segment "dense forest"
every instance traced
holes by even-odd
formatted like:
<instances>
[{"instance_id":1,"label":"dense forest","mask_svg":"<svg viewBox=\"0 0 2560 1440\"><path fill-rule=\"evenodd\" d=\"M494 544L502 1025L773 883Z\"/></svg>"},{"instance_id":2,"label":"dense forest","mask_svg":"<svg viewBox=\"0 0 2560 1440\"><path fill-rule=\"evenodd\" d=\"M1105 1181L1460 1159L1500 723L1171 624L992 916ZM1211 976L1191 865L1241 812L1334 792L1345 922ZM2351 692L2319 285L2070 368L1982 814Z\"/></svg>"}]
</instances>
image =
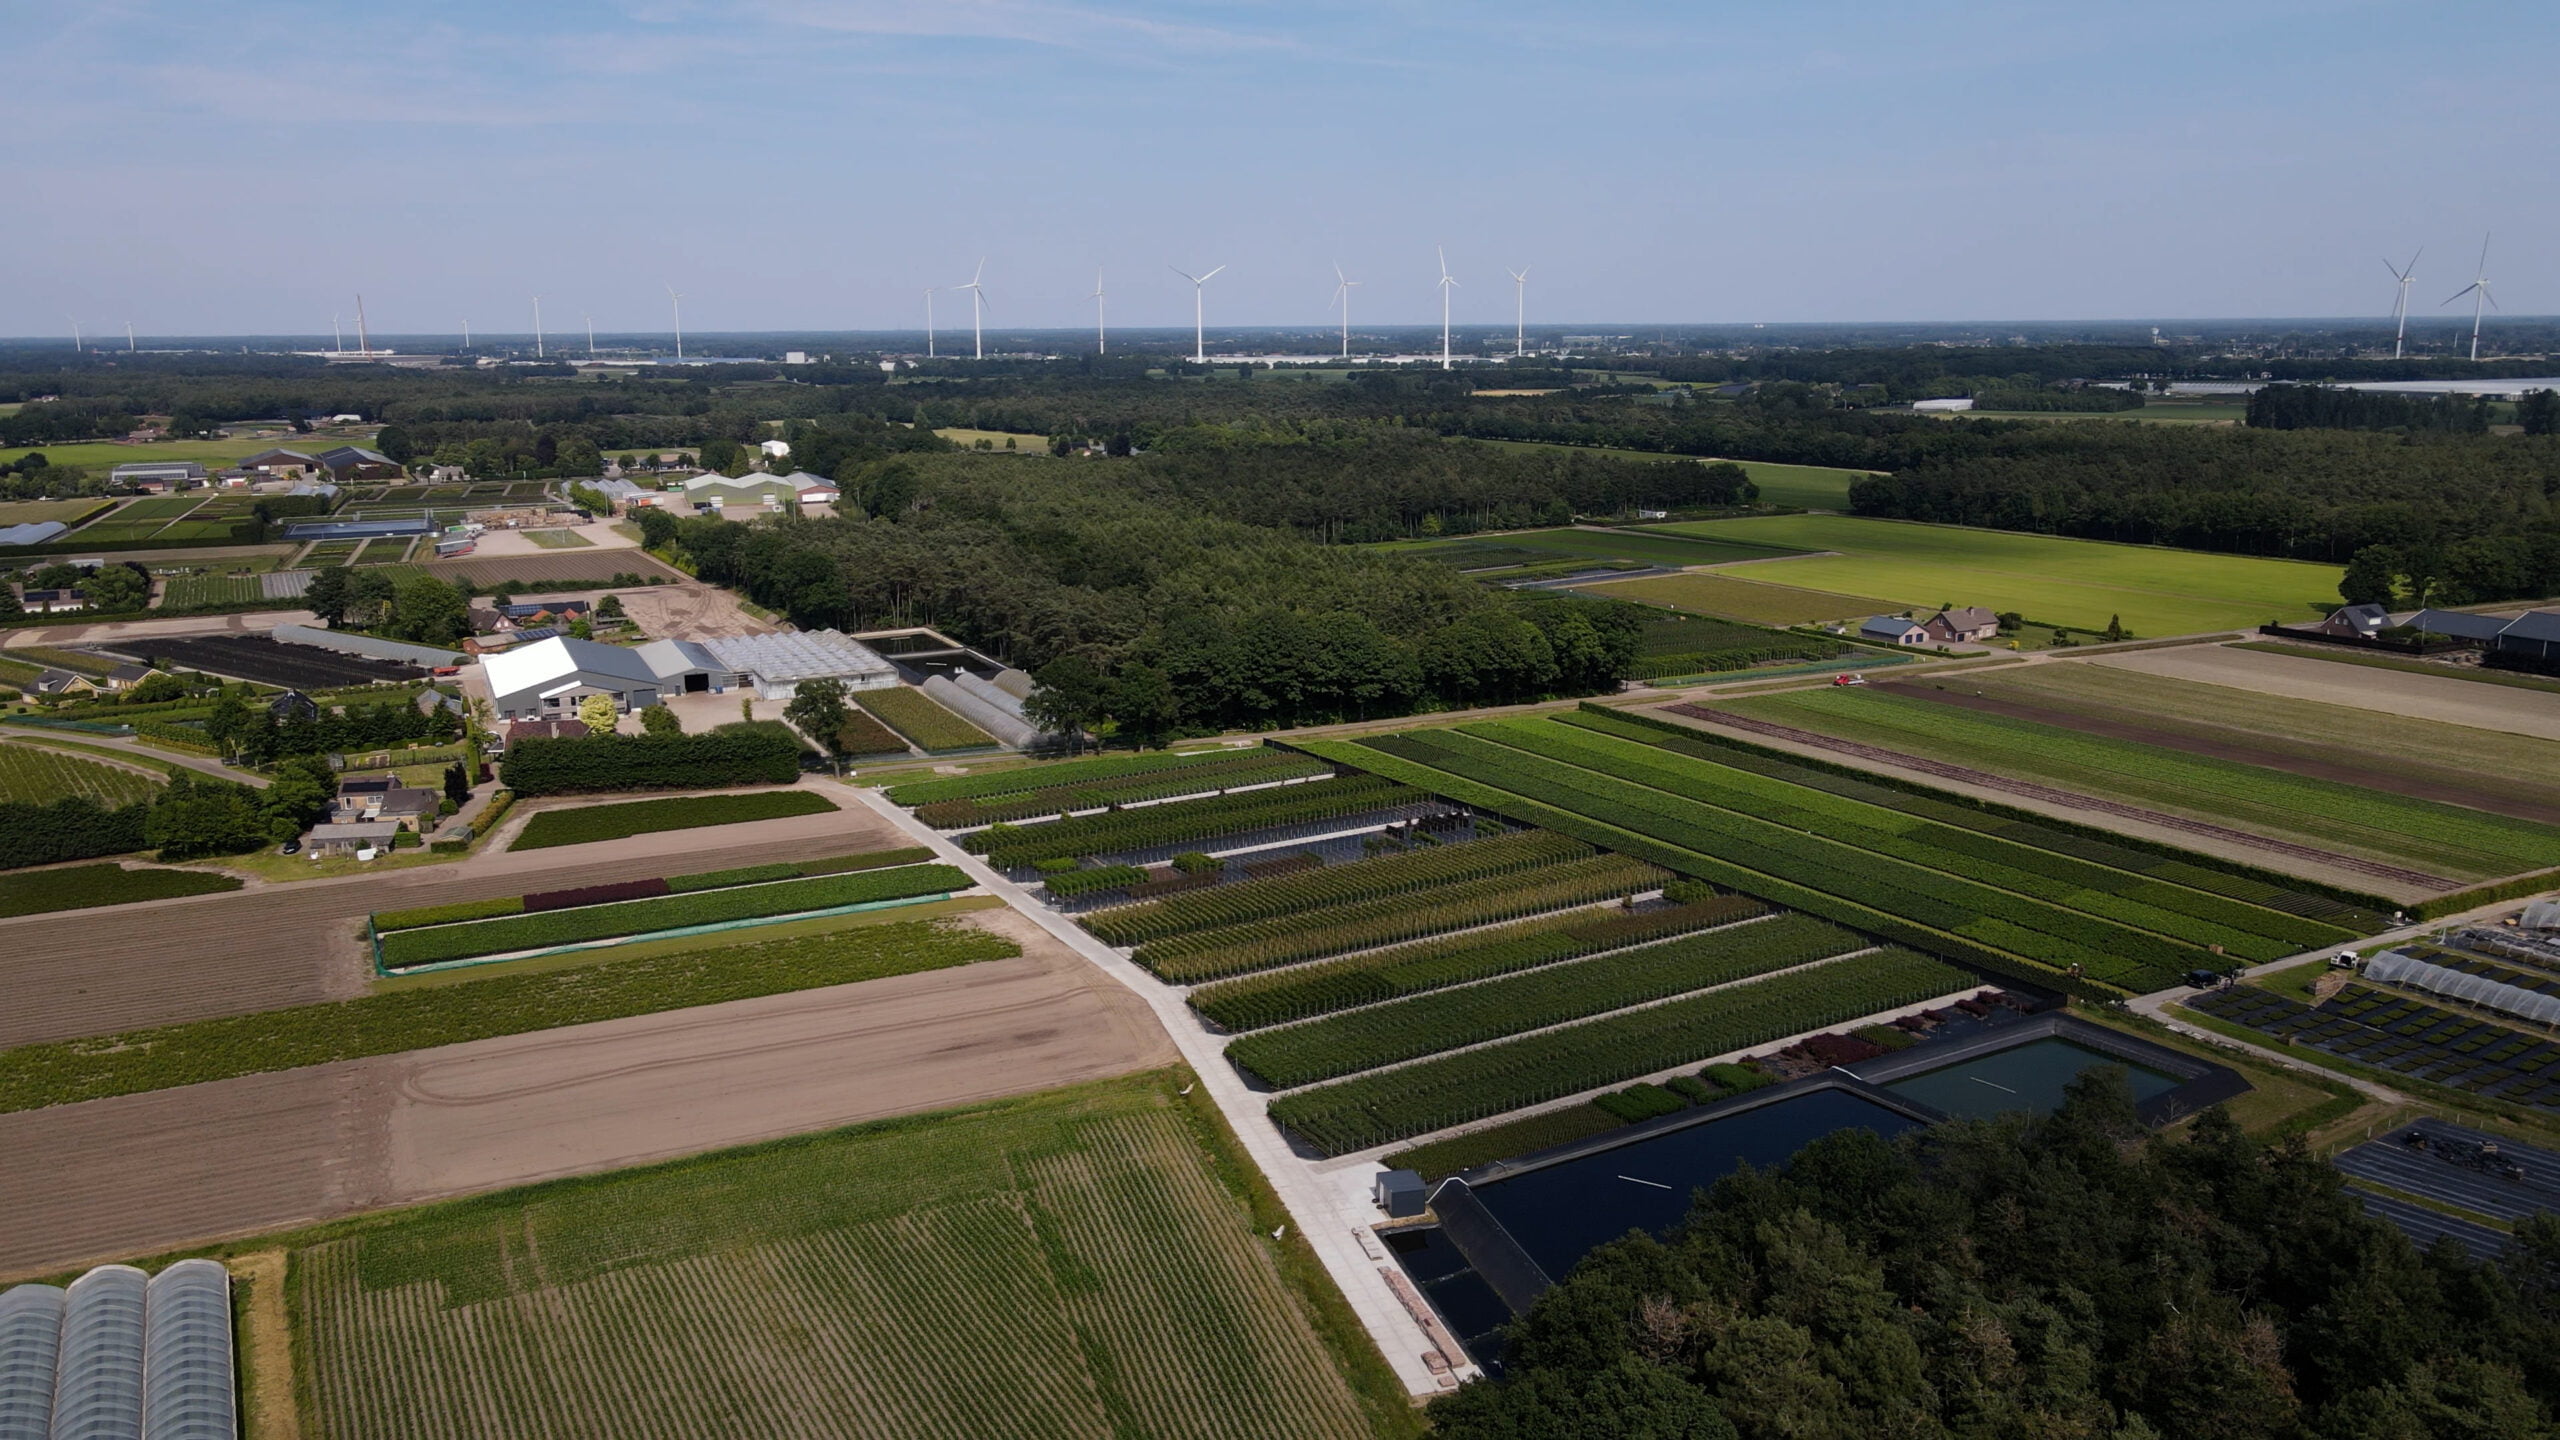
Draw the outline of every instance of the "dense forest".
<instances>
[{"instance_id":1,"label":"dense forest","mask_svg":"<svg viewBox=\"0 0 2560 1440\"><path fill-rule=\"evenodd\" d=\"M2084 1437L2088 1440L2520 1440L2551 1435L2560 1409L2560 1219L2524 1221L2504 1262L2475 1264L2448 1241L2422 1254L2345 1194L2339 1174L2296 1141L2261 1145L2215 1109L2178 1139L2146 1132L2116 1071L2081 1076L2066 1107L2047 1119L1957 1123L1886 1142L1855 1128L1818 1140L1782 1169L1732 1176L1709 1192L1669 1242L1635 1236L1594 1253L1512 1330L1503 1380L1470 1386L1430 1407L1434 1433L1456 1440L1868 1440L1872 1437Z\"/></svg>"}]
</instances>

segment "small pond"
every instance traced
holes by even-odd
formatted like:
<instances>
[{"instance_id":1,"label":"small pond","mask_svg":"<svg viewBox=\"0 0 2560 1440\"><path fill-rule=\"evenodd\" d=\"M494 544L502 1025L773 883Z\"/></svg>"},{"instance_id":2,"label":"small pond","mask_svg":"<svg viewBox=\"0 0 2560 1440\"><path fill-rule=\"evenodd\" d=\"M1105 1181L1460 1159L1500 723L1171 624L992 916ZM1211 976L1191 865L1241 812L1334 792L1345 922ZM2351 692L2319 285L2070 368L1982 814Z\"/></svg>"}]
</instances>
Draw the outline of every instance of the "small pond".
<instances>
[{"instance_id":1,"label":"small pond","mask_svg":"<svg viewBox=\"0 0 2560 1440\"><path fill-rule=\"evenodd\" d=\"M2063 1104L2065 1087L2083 1071L2094 1066L2111 1065L2125 1070L2136 1103L2154 1098L2185 1083L2180 1077L2135 1064L2059 1036L2050 1036L1881 1084L1900 1097L1960 1118L1988 1118L2007 1112L2051 1113Z\"/></svg>"}]
</instances>

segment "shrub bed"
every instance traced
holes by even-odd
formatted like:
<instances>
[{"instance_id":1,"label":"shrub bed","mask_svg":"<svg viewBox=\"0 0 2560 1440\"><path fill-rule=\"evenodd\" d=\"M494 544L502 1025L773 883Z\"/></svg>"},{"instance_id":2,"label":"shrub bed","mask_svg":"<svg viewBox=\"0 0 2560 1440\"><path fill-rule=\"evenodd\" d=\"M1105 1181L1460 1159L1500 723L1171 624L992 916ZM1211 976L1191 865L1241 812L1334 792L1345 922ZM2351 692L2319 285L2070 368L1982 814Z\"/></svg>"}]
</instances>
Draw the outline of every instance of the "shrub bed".
<instances>
[{"instance_id":1,"label":"shrub bed","mask_svg":"<svg viewBox=\"0 0 2560 1440\"><path fill-rule=\"evenodd\" d=\"M97 864L0 875L0 917L101 907L140 901L239 890L243 882L235 877L197 870L122 867L114 864Z\"/></svg>"},{"instance_id":2,"label":"shrub bed","mask_svg":"<svg viewBox=\"0 0 2560 1440\"><path fill-rule=\"evenodd\" d=\"M1071 898L1127 888L1144 880L1148 872L1140 867L1128 865L1114 865L1058 872L1046 876L1045 887L1054 897Z\"/></svg>"},{"instance_id":3,"label":"shrub bed","mask_svg":"<svg viewBox=\"0 0 2560 1440\"><path fill-rule=\"evenodd\" d=\"M848 698L928 754L995 747L995 739L917 690L902 686L853 692Z\"/></svg>"},{"instance_id":4,"label":"shrub bed","mask_svg":"<svg viewBox=\"0 0 2560 1440\"><path fill-rule=\"evenodd\" d=\"M1250 1035L1228 1046L1230 1060L1278 1089L1308 1084L1823 960L1868 947L1864 938L1811 916L1790 915L1522 973Z\"/></svg>"},{"instance_id":5,"label":"shrub bed","mask_svg":"<svg viewBox=\"0 0 2560 1440\"><path fill-rule=\"evenodd\" d=\"M835 752L843 756L856 759L881 755L906 755L910 750L906 742L867 713L850 707L836 738Z\"/></svg>"},{"instance_id":6,"label":"shrub bed","mask_svg":"<svg viewBox=\"0 0 2560 1440\"><path fill-rule=\"evenodd\" d=\"M1627 1123L1595 1104L1586 1102L1453 1136L1387 1156L1382 1163L1392 1168L1413 1169L1431 1183L1490 1162L1526 1155L1621 1128Z\"/></svg>"},{"instance_id":7,"label":"shrub bed","mask_svg":"<svg viewBox=\"0 0 2560 1440\"><path fill-rule=\"evenodd\" d=\"M672 892L670 881L657 877L644 878L555 891L529 893L520 898L522 913L531 913L661 896Z\"/></svg>"},{"instance_id":8,"label":"shrub bed","mask_svg":"<svg viewBox=\"0 0 2560 1440\"><path fill-rule=\"evenodd\" d=\"M625 838L641 834L728 825L830 812L836 807L824 796L813 791L798 790L693 796L543 811L533 817L509 845L509 851L545 848Z\"/></svg>"},{"instance_id":9,"label":"shrub bed","mask_svg":"<svg viewBox=\"0 0 2560 1440\"><path fill-rule=\"evenodd\" d=\"M968 889L972 883L964 873L947 865L920 865L877 871L668 896L566 910L395 931L380 943L384 966L397 969L492 954L651 933L675 928L773 916Z\"/></svg>"},{"instance_id":10,"label":"shrub bed","mask_svg":"<svg viewBox=\"0 0 2560 1440\"><path fill-rule=\"evenodd\" d=\"M1331 768L1310 758L1271 750L1255 750L1194 765L1069 785L1060 785L990 797L944 800L917 806L918 819L938 828L952 829L1170 798L1327 773Z\"/></svg>"},{"instance_id":11,"label":"shrub bed","mask_svg":"<svg viewBox=\"0 0 2560 1440\"><path fill-rule=\"evenodd\" d=\"M1272 1118L1328 1155L1337 1155L1614 1083L1853 1019L1965 987L1966 975L1930 957L1899 950L1819 964L1714 992L1282 1096L1270 1108Z\"/></svg>"},{"instance_id":12,"label":"shrub bed","mask_svg":"<svg viewBox=\"0 0 2560 1440\"><path fill-rule=\"evenodd\" d=\"M1513 972L1527 968L1688 933L1766 913L1765 904L1734 895L1638 913L1576 911L1266 974L1225 981L1194 992L1189 1002L1200 1014L1229 1030L1249 1030Z\"/></svg>"},{"instance_id":13,"label":"shrub bed","mask_svg":"<svg viewBox=\"0 0 2560 1440\"><path fill-rule=\"evenodd\" d=\"M1268 827L1339 817L1419 801L1423 794L1385 779L1357 776L1203 801L1179 802L1019 827L990 828L963 837L963 848L984 855L1000 869L1020 868L1045 858L1104 854L1206 840Z\"/></svg>"},{"instance_id":14,"label":"shrub bed","mask_svg":"<svg viewBox=\"0 0 2560 1440\"><path fill-rule=\"evenodd\" d=\"M1577 840L1540 831L1525 831L1480 841L1222 886L1205 893L1104 911L1081 920L1089 931L1112 945L1131 946L1196 931L1272 917L1305 913L1330 906L1400 894L1591 857L1593 848Z\"/></svg>"},{"instance_id":15,"label":"shrub bed","mask_svg":"<svg viewBox=\"0 0 2560 1440\"><path fill-rule=\"evenodd\" d=\"M1666 877L1657 867L1625 856L1606 855L1518 875L1502 875L1442 888L1425 903L1393 896L1294 918L1197 933L1138 948L1132 958L1172 983L1187 983L1402 942L1435 934L1638 893L1659 886Z\"/></svg>"},{"instance_id":16,"label":"shrub bed","mask_svg":"<svg viewBox=\"0 0 2560 1440\"><path fill-rule=\"evenodd\" d=\"M1077 786L1234 759L1240 752L1223 749L1189 754L1145 753L1043 763L981 774L935 778L899 784L886 790L887 798L899 805L913 808L941 802Z\"/></svg>"}]
</instances>

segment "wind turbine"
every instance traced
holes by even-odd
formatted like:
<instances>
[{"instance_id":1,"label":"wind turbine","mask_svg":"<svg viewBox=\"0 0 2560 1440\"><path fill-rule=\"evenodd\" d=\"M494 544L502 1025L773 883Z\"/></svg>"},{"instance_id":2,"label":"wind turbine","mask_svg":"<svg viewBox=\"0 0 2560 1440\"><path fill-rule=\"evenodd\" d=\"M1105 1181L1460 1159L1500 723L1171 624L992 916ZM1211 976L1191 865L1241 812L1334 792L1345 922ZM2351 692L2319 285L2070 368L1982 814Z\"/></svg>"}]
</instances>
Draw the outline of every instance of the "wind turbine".
<instances>
[{"instance_id":1,"label":"wind turbine","mask_svg":"<svg viewBox=\"0 0 2560 1440\"><path fill-rule=\"evenodd\" d=\"M2406 267L2393 267L2386 257L2385 264L2398 281L2398 291L2395 306L2395 359L2403 358L2407 305L2416 261L2423 252L2422 246Z\"/></svg>"},{"instance_id":2,"label":"wind turbine","mask_svg":"<svg viewBox=\"0 0 2560 1440\"><path fill-rule=\"evenodd\" d=\"M952 289L969 291L972 297L973 327L973 358L983 360L982 315L984 304L983 291L980 281L983 275L984 257L982 257L970 283Z\"/></svg>"},{"instance_id":3,"label":"wind turbine","mask_svg":"<svg viewBox=\"0 0 2560 1440\"><path fill-rule=\"evenodd\" d=\"M1105 324L1103 273L1098 267L1096 287L1091 296L1097 302L1097 355L1107 353L1107 332Z\"/></svg>"},{"instance_id":4,"label":"wind turbine","mask_svg":"<svg viewBox=\"0 0 2560 1440\"><path fill-rule=\"evenodd\" d=\"M466 318L462 323L462 335L464 343L463 348L466 352L472 348L472 344L469 323Z\"/></svg>"},{"instance_id":5,"label":"wind turbine","mask_svg":"<svg viewBox=\"0 0 2560 1440\"><path fill-rule=\"evenodd\" d=\"M1348 359L1348 314L1349 290L1360 283L1349 281L1337 263L1335 267L1337 274L1338 284L1333 299L1342 309L1342 357Z\"/></svg>"},{"instance_id":6,"label":"wind turbine","mask_svg":"<svg viewBox=\"0 0 2560 1440\"><path fill-rule=\"evenodd\" d=\"M1203 290L1207 281L1226 268L1223 264L1195 277L1169 265L1168 268L1192 283L1195 288L1195 363L1205 364L1205 339Z\"/></svg>"},{"instance_id":7,"label":"wind turbine","mask_svg":"<svg viewBox=\"0 0 2560 1440\"><path fill-rule=\"evenodd\" d=\"M540 304L542 297L538 294L531 296L537 344L537 359L545 357L543 328L541 318Z\"/></svg>"},{"instance_id":8,"label":"wind turbine","mask_svg":"<svg viewBox=\"0 0 2560 1440\"><path fill-rule=\"evenodd\" d=\"M80 353L84 348L83 332L77 318L66 314L65 318L74 325L75 353Z\"/></svg>"},{"instance_id":9,"label":"wind turbine","mask_svg":"<svg viewBox=\"0 0 2560 1440\"><path fill-rule=\"evenodd\" d=\"M2495 302L2490 293L2491 283L2486 274L2485 260L2489 237L2485 234L2478 275L2473 283L2449 298L2442 304L2450 304L2467 294L2475 297L2475 317L2470 359L2476 363L2479 358L2479 343L2484 305L2494 306Z\"/></svg>"},{"instance_id":10,"label":"wind turbine","mask_svg":"<svg viewBox=\"0 0 2560 1440\"><path fill-rule=\"evenodd\" d=\"M676 352L675 358L680 361L683 357L683 335L681 323L681 296L669 283L666 287L670 297L673 314Z\"/></svg>"},{"instance_id":11,"label":"wind turbine","mask_svg":"<svg viewBox=\"0 0 2560 1440\"><path fill-rule=\"evenodd\" d=\"M1459 285L1458 281L1447 272L1444 247L1434 247L1439 259L1441 274L1439 282L1443 304L1443 370L1453 369L1450 338L1450 291Z\"/></svg>"},{"instance_id":12,"label":"wind turbine","mask_svg":"<svg viewBox=\"0 0 2560 1440\"><path fill-rule=\"evenodd\" d=\"M362 355L370 356L369 335L367 327L363 298L359 292L355 297L358 311L359 329L359 348Z\"/></svg>"},{"instance_id":13,"label":"wind turbine","mask_svg":"<svg viewBox=\"0 0 2560 1440\"><path fill-rule=\"evenodd\" d=\"M135 353L138 348L135 338L133 322L128 321L126 326L128 334L128 347L129 353Z\"/></svg>"},{"instance_id":14,"label":"wind turbine","mask_svg":"<svg viewBox=\"0 0 2560 1440\"><path fill-rule=\"evenodd\" d=\"M934 338L935 334L933 314L933 297L938 287L926 287L923 292L926 304L927 320L928 357L933 359L936 355Z\"/></svg>"},{"instance_id":15,"label":"wind turbine","mask_svg":"<svg viewBox=\"0 0 2560 1440\"><path fill-rule=\"evenodd\" d=\"M1515 358L1525 357L1525 285L1530 266L1510 273L1515 281Z\"/></svg>"},{"instance_id":16,"label":"wind turbine","mask_svg":"<svg viewBox=\"0 0 2560 1440\"><path fill-rule=\"evenodd\" d=\"M333 312L332 322L333 328L333 351L343 352L343 335L341 325L341 312Z\"/></svg>"},{"instance_id":17,"label":"wind turbine","mask_svg":"<svg viewBox=\"0 0 2560 1440\"><path fill-rule=\"evenodd\" d=\"M591 314L584 314L584 319L587 332L587 352L590 359L595 357L595 347Z\"/></svg>"}]
</instances>

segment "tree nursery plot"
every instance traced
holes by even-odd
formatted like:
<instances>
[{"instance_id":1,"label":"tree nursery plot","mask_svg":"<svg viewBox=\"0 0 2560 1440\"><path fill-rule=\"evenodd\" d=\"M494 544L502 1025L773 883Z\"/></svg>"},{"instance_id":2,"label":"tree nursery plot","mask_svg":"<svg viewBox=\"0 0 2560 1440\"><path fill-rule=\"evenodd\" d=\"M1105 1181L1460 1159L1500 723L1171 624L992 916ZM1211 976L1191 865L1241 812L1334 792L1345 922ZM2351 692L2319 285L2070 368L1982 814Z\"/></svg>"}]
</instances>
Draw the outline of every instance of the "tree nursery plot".
<instances>
[{"instance_id":1,"label":"tree nursery plot","mask_svg":"<svg viewBox=\"0 0 2560 1440\"><path fill-rule=\"evenodd\" d=\"M830 812L836 807L824 796L810 790L783 791L683 797L543 811L533 816L507 849L522 850L595 842L664 831L720 826Z\"/></svg>"},{"instance_id":2,"label":"tree nursery plot","mask_svg":"<svg viewBox=\"0 0 2560 1440\"><path fill-rule=\"evenodd\" d=\"M2346 853L2369 856L2460 879L2488 879L2560 864L2560 829L2450 805L1865 689L1826 689L1744 698L1725 703L1735 713L2071 789L2125 800Z\"/></svg>"},{"instance_id":3,"label":"tree nursery plot","mask_svg":"<svg viewBox=\"0 0 2560 1440\"><path fill-rule=\"evenodd\" d=\"M297 1241L290 1261L309 1433L332 1440L459 1440L466 1436L588 1433L679 1440L718 1434L837 1435L899 1440L1109 1440L1132 1435L1337 1440L1411 1433L1405 1399L1323 1278L1271 1237L1277 1207L1242 1190L1247 1163L1217 1122L1165 1075L1146 1075L588 1179L511 1192L333 1227Z\"/></svg>"},{"instance_id":4,"label":"tree nursery plot","mask_svg":"<svg viewBox=\"0 0 2560 1440\"><path fill-rule=\"evenodd\" d=\"M0 802L49 803L67 796L81 796L110 808L151 797L162 785L159 779L125 767L96 762L27 744L0 745Z\"/></svg>"},{"instance_id":5,"label":"tree nursery plot","mask_svg":"<svg viewBox=\"0 0 2560 1440\"><path fill-rule=\"evenodd\" d=\"M238 890L243 883L235 877L203 871L98 864L15 872L0 876L0 917L102 907L140 901Z\"/></svg>"},{"instance_id":6,"label":"tree nursery plot","mask_svg":"<svg viewBox=\"0 0 2560 1440\"><path fill-rule=\"evenodd\" d=\"M1876 598L1881 608L1979 605L2043 622L2099 631L2114 617L2139 636L2159 637L2303 619L2338 605L2339 566L1836 515L1807 515L1680 523L1659 528L1700 537L1835 553L1752 567L1756 580Z\"/></svg>"},{"instance_id":7,"label":"tree nursery plot","mask_svg":"<svg viewBox=\"0 0 2560 1440\"><path fill-rule=\"evenodd\" d=\"M858 691L850 698L902 737L931 754L994 747L994 739L920 692L903 686Z\"/></svg>"}]
</instances>

